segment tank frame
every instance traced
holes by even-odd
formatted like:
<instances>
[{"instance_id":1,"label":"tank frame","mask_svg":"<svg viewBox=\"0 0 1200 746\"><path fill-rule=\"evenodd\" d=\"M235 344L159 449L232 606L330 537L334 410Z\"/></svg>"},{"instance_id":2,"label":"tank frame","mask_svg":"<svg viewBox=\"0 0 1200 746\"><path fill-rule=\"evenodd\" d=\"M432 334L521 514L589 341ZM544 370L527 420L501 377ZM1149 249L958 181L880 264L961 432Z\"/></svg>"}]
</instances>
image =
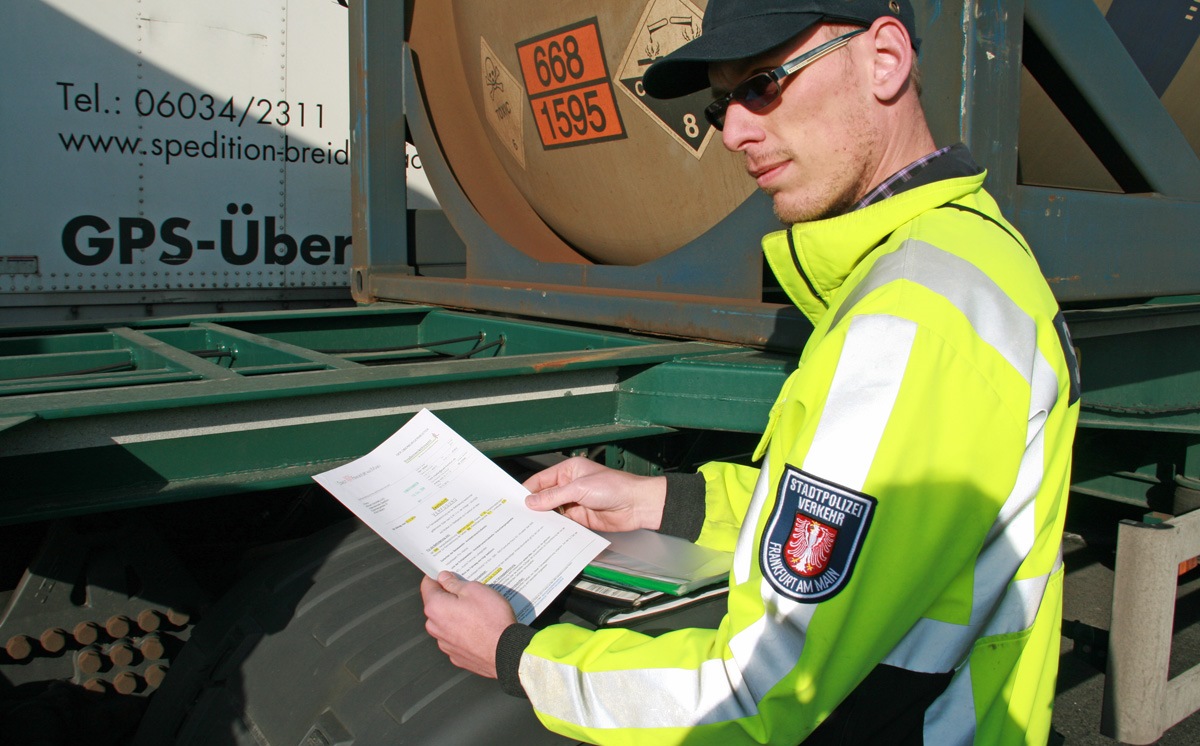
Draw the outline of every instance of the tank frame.
<instances>
[{"instance_id":1,"label":"tank frame","mask_svg":"<svg viewBox=\"0 0 1200 746\"><path fill-rule=\"evenodd\" d=\"M929 19L921 54L927 114L937 142L965 142L989 173L986 186L1029 241L1058 299L1067 307L1200 294L1200 269L1194 261L1195 236L1200 234L1200 160L1091 0L1025 4L991 0L963 4L959 12L935 2L916 3L919 18ZM393 43L405 20L403 10L367 3L352 15L354 145L355 254L352 289L358 301L406 300L788 350L796 350L807 336L807 322L788 304L762 302L762 264L757 237L779 227L764 195L757 193L707 234L660 259L634 267L538 262L508 243L478 218L438 147L437 133L423 106L411 55ZM1119 194L1025 185L1019 182L1020 82L1024 63L1127 193ZM403 178L403 164L395 158L405 116L445 212L467 246L467 280L418 277L404 224L404 194L385 186ZM1145 246L1152 246L1155 262L1144 261ZM676 309L670 315L656 312L666 302Z\"/></svg>"}]
</instances>

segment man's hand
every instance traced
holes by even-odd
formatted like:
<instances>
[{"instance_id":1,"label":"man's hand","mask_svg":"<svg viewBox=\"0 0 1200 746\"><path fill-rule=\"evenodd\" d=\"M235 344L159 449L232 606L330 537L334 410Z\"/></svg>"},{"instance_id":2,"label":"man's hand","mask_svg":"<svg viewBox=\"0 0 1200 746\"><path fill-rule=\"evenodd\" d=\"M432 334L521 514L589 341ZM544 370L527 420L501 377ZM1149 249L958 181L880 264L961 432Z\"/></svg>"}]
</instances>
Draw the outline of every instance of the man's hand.
<instances>
[{"instance_id":1,"label":"man's hand","mask_svg":"<svg viewBox=\"0 0 1200 746\"><path fill-rule=\"evenodd\" d=\"M496 591L478 582L468 582L450 572L442 571L436 581L427 577L422 579L421 590L427 622L426 631L438 641L439 649L446 653L454 665L482 676L494 679L497 677L495 657L497 643L504 630L517 621L509 603Z\"/></svg>"},{"instance_id":2,"label":"man's hand","mask_svg":"<svg viewBox=\"0 0 1200 746\"><path fill-rule=\"evenodd\" d=\"M588 528L600 531L628 531L640 528L657 529L661 522L666 493L666 480L662 477L642 477L605 467L580 456L562 462L530 477L523 485L533 494L526 498L526 505L532 509L544 511L555 509Z\"/></svg>"}]
</instances>

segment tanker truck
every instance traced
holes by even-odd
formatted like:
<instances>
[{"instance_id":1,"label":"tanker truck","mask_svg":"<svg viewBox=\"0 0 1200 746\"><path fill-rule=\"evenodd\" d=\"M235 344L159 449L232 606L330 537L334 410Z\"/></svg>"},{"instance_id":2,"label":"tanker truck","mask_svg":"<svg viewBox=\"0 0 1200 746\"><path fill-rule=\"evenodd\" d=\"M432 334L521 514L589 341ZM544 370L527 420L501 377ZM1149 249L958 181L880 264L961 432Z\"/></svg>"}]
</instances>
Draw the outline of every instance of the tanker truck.
<instances>
[{"instance_id":1,"label":"tanker truck","mask_svg":"<svg viewBox=\"0 0 1200 746\"><path fill-rule=\"evenodd\" d=\"M677 0L539 2L520 10L480 0L349 3L351 219L348 284L357 306L13 326L0 335L0 515L6 611L0 621L0 692L75 703L136 744L563 743L539 726L526 704L451 666L424 631L418 571L311 483L312 475L362 456L426 407L515 475L565 455L583 455L639 475L687 471L710 459L747 460L810 329L764 267L758 238L781 226L704 118L705 94L662 102L646 97L640 79L647 65L699 33L705 3ZM1083 389L1070 501L1074 515L1118 516L1111 625L1093 631L1107 664L1102 730L1123 742L1148 744L1200 707L1200 673L1170 668L1176 587L1200 548L1195 508L1200 494L1200 185L1196 9L1168 0L916 1L925 110L938 143L965 142L988 172L987 188L1029 241L1071 328ZM405 188L406 142L413 142L455 238L444 247L414 231ZM703 601L635 624L648 632L717 623L722 604ZM248 239L257 220L232 201L230 241ZM563 598L538 623L582 619ZM36 722L45 731L77 726L51 714Z\"/></svg>"}]
</instances>

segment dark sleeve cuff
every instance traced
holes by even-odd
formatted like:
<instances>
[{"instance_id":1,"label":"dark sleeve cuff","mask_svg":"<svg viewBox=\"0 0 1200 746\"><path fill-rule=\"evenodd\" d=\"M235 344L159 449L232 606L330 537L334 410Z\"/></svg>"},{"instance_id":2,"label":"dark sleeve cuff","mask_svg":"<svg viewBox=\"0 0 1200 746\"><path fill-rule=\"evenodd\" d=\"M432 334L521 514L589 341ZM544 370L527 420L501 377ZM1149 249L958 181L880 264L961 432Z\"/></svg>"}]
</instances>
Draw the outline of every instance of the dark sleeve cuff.
<instances>
[{"instance_id":1,"label":"dark sleeve cuff","mask_svg":"<svg viewBox=\"0 0 1200 746\"><path fill-rule=\"evenodd\" d=\"M705 516L705 479L700 473L682 474L666 473L667 484L666 497L662 519L658 532L678 537L694 542L699 536L703 527Z\"/></svg>"},{"instance_id":2,"label":"dark sleeve cuff","mask_svg":"<svg viewBox=\"0 0 1200 746\"><path fill-rule=\"evenodd\" d=\"M519 678L519 664L524 651L531 641L536 632L533 628L523 624L515 623L507 627L498 640L496 650L496 661L497 677L503 691L510 695L523 698L527 697Z\"/></svg>"}]
</instances>

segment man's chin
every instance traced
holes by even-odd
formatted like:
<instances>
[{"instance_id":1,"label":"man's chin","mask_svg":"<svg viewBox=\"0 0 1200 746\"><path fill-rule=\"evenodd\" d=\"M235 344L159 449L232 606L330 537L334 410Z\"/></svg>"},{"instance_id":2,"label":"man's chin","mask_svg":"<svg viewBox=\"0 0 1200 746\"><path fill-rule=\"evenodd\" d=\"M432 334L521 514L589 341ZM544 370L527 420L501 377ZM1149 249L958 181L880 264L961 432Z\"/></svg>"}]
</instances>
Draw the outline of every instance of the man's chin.
<instances>
[{"instance_id":1,"label":"man's chin","mask_svg":"<svg viewBox=\"0 0 1200 746\"><path fill-rule=\"evenodd\" d=\"M780 222L788 225L799 223L810 222L819 218L818 213L800 208L793 204L789 204L780 200L776 197L773 201L773 210L776 217Z\"/></svg>"},{"instance_id":2,"label":"man's chin","mask_svg":"<svg viewBox=\"0 0 1200 746\"><path fill-rule=\"evenodd\" d=\"M851 210L855 200L843 200L830 204L820 204L798 205L793 201L782 199L780 193L776 192L772 197L773 201L773 211L778 220L787 225L817 221L839 216L845 214Z\"/></svg>"}]
</instances>

